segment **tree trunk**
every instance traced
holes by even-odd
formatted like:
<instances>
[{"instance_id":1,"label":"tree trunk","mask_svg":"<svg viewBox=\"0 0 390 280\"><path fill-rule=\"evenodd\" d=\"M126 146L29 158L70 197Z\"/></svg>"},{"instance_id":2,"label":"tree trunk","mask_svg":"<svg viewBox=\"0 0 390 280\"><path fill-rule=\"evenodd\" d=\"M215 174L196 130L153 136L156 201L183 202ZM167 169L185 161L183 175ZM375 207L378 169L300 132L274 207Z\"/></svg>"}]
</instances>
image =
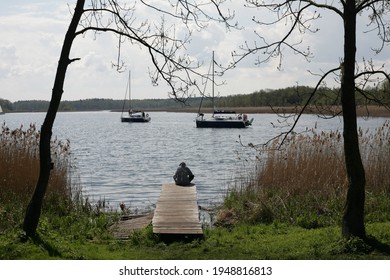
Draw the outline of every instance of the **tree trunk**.
<instances>
[{"instance_id":1,"label":"tree trunk","mask_svg":"<svg viewBox=\"0 0 390 280\"><path fill-rule=\"evenodd\" d=\"M66 34L57 68L51 99L45 119L41 128L40 143L39 147L40 155L40 169L39 176L34 193L27 208L26 214L24 219L23 228L27 236L34 236L39 222L43 200L48 185L51 169L53 168L53 164L51 161L51 154L50 145L53 125L63 93L63 87L67 68L71 61L69 57L70 52L77 28L81 17L83 13L83 9L85 0L78 0L75 9L70 25Z\"/></svg>"},{"instance_id":2,"label":"tree trunk","mask_svg":"<svg viewBox=\"0 0 390 280\"><path fill-rule=\"evenodd\" d=\"M343 114L343 121L344 153L348 183L348 190L346 203L342 223L342 237L349 238L354 236L366 239L364 220L365 186L365 173L360 153L357 125L355 94L355 80L354 80L356 48L356 21L355 0L347 0L344 15L344 64L342 68L341 93L341 99Z\"/></svg>"}]
</instances>

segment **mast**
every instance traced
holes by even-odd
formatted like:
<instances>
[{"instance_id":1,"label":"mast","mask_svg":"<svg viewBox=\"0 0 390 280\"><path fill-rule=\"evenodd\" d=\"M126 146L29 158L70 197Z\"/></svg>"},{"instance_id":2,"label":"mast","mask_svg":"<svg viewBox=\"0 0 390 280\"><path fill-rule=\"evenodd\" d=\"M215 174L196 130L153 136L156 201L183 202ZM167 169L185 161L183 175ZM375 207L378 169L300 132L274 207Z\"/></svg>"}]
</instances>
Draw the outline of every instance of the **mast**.
<instances>
[{"instance_id":1,"label":"mast","mask_svg":"<svg viewBox=\"0 0 390 280\"><path fill-rule=\"evenodd\" d=\"M212 68L212 88L212 111L213 109L212 116L214 117L215 106L214 105L214 50L212 53L211 69ZM204 92L203 92L201 100L198 111L198 115L202 114L200 112L202 106L203 98L205 97L206 93L206 86L205 84ZM209 67L207 77L209 77L210 68ZM207 78L206 83L209 81Z\"/></svg>"},{"instance_id":2,"label":"mast","mask_svg":"<svg viewBox=\"0 0 390 280\"><path fill-rule=\"evenodd\" d=\"M214 101L214 50L212 53L212 95Z\"/></svg>"},{"instance_id":3,"label":"mast","mask_svg":"<svg viewBox=\"0 0 390 280\"><path fill-rule=\"evenodd\" d=\"M213 114L214 117L215 108L214 101L214 62L215 64L214 59L214 50L212 53L212 98Z\"/></svg>"},{"instance_id":4,"label":"mast","mask_svg":"<svg viewBox=\"0 0 390 280\"><path fill-rule=\"evenodd\" d=\"M130 87L131 87L130 84L130 78L131 72L129 69L129 75L128 84L126 88L125 95L122 108L121 119L123 116L124 110L125 110L127 95L127 91L129 91L129 108L128 110L129 114L131 110L131 106Z\"/></svg>"},{"instance_id":5,"label":"mast","mask_svg":"<svg viewBox=\"0 0 390 280\"><path fill-rule=\"evenodd\" d=\"M131 110L131 70L129 70L128 86L129 96L129 110Z\"/></svg>"}]
</instances>

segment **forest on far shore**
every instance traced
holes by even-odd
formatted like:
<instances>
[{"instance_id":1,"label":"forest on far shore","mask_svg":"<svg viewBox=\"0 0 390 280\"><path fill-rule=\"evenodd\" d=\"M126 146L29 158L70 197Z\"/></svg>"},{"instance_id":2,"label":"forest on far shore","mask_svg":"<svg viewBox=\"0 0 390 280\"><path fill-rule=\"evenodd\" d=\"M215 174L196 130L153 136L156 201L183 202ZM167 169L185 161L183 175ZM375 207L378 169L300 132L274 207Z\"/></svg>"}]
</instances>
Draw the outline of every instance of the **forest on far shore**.
<instances>
[{"instance_id":1,"label":"forest on far shore","mask_svg":"<svg viewBox=\"0 0 390 280\"><path fill-rule=\"evenodd\" d=\"M310 97L314 89L307 86L298 86L279 89L269 89L257 91L250 94L240 94L228 96L222 96L215 99L215 104L217 108L270 107L287 107L304 105ZM212 107L212 103L211 98L192 97L187 99L184 103L170 98L162 99L152 99L132 100L131 105L132 109L149 110L164 110L197 109L202 102L202 108L208 108ZM129 101L109 99L94 98L90 99L71 101L61 101L59 111L85 111L108 110L119 111L129 109ZM42 112L47 111L49 105L49 101L37 100L32 100L11 102L0 98L0 104L5 112ZM378 89L372 89L364 93L357 93L357 105L377 105L378 101L384 104L390 104L390 91L387 83ZM340 105L340 93L339 88L329 88L323 87L318 89L310 103L311 105L320 106Z\"/></svg>"}]
</instances>

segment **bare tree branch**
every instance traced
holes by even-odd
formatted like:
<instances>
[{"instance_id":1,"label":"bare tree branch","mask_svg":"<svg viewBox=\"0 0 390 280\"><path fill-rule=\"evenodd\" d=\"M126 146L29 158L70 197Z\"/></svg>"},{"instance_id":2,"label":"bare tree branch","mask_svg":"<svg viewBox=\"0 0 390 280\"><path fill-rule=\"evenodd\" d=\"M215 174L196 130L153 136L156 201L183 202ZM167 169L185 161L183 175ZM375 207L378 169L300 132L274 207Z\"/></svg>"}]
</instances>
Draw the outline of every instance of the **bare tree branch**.
<instances>
[{"instance_id":1,"label":"bare tree branch","mask_svg":"<svg viewBox=\"0 0 390 280\"><path fill-rule=\"evenodd\" d=\"M192 32L188 24L189 20L200 21L202 16L205 21L209 20L208 18L204 19L204 13L199 13L203 10L196 2L192 3L188 1L177 1L176 7L180 7L180 12L170 9L165 11L144 1L140 1L146 7L175 19L183 20L186 19L187 34L179 39L176 37L177 33L174 22L168 23L164 16L160 17L160 21L152 20L138 20L135 16L136 4L127 6L121 6L116 1L110 0L93 0L91 7L84 10L82 21L80 23L80 29L77 31L76 36L85 34L92 31L95 35L106 32L112 33L118 35L118 51L117 62L112 64L120 71L123 71L124 63L121 59L123 50L122 46L127 40L132 44L139 45L147 50L154 69L150 69L149 72L153 85L159 85L159 78L166 82L170 88L170 96L177 100L184 102L195 92L202 93L201 89L198 85L197 79L204 79L206 76L198 71L201 64L196 62L187 55L181 54L185 47L185 45L189 43ZM172 7L173 3L169 1L167 7ZM187 14L183 14L184 7L187 11ZM223 19L228 21L228 16ZM214 1L212 5L217 5Z\"/></svg>"}]
</instances>

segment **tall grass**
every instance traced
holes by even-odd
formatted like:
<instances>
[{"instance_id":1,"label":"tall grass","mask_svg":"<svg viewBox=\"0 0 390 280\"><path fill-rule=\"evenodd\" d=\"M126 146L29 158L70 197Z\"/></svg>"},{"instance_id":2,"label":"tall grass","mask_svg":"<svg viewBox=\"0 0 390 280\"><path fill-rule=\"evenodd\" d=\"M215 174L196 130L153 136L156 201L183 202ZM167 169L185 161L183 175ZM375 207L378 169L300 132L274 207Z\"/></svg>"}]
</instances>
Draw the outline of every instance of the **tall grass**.
<instances>
[{"instance_id":1,"label":"tall grass","mask_svg":"<svg viewBox=\"0 0 390 280\"><path fill-rule=\"evenodd\" d=\"M222 218L226 219L226 214L232 219L266 223L276 221L291 223L310 228L340 223L347 192L347 184L343 153L343 140L342 133L338 131L324 132L319 133L313 130L308 134L291 134L281 146L281 139L275 140L260 151L259 162L255 174L245 182L239 182L230 190L225 199L225 209L222 213ZM359 130L360 146L366 174L366 219L381 221L390 219L390 137L389 122L385 122L382 127L375 129Z\"/></svg>"},{"instance_id":2,"label":"tall grass","mask_svg":"<svg viewBox=\"0 0 390 280\"><path fill-rule=\"evenodd\" d=\"M0 142L0 231L13 227L21 222L27 205L33 193L39 172L39 145L40 133L32 123L26 130L22 127L12 130L3 124L1 129ZM51 143L52 155L52 159L54 163L54 168L51 173L48 188L43 207L44 211L50 211L59 214L65 214L72 206L72 190L69 170L70 156L69 141L63 142L54 139Z\"/></svg>"},{"instance_id":3,"label":"tall grass","mask_svg":"<svg viewBox=\"0 0 390 280\"><path fill-rule=\"evenodd\" d=\"M38 232L44 247L50 247L52 242L72 242L76 241L80 242L98 237L106 238L110 235L107 229L111 224L119 219L119 213L106 212L104 208L104 201L94 206L88 198L83 196L81 186L72 173L73 165L71 161L70 141L63 142L53 138L51 142L51 151L54 167L51 173L47 191L44 199ZM0 138L0 234L11 235L19 231L24 218L25 211L34 190L39 173L39 145L40 133L32 123L26 130L22 127L12 130L3 123ZM13 242L11 237L10 246L12 247Z\"/></svg>"}]
</instances>

